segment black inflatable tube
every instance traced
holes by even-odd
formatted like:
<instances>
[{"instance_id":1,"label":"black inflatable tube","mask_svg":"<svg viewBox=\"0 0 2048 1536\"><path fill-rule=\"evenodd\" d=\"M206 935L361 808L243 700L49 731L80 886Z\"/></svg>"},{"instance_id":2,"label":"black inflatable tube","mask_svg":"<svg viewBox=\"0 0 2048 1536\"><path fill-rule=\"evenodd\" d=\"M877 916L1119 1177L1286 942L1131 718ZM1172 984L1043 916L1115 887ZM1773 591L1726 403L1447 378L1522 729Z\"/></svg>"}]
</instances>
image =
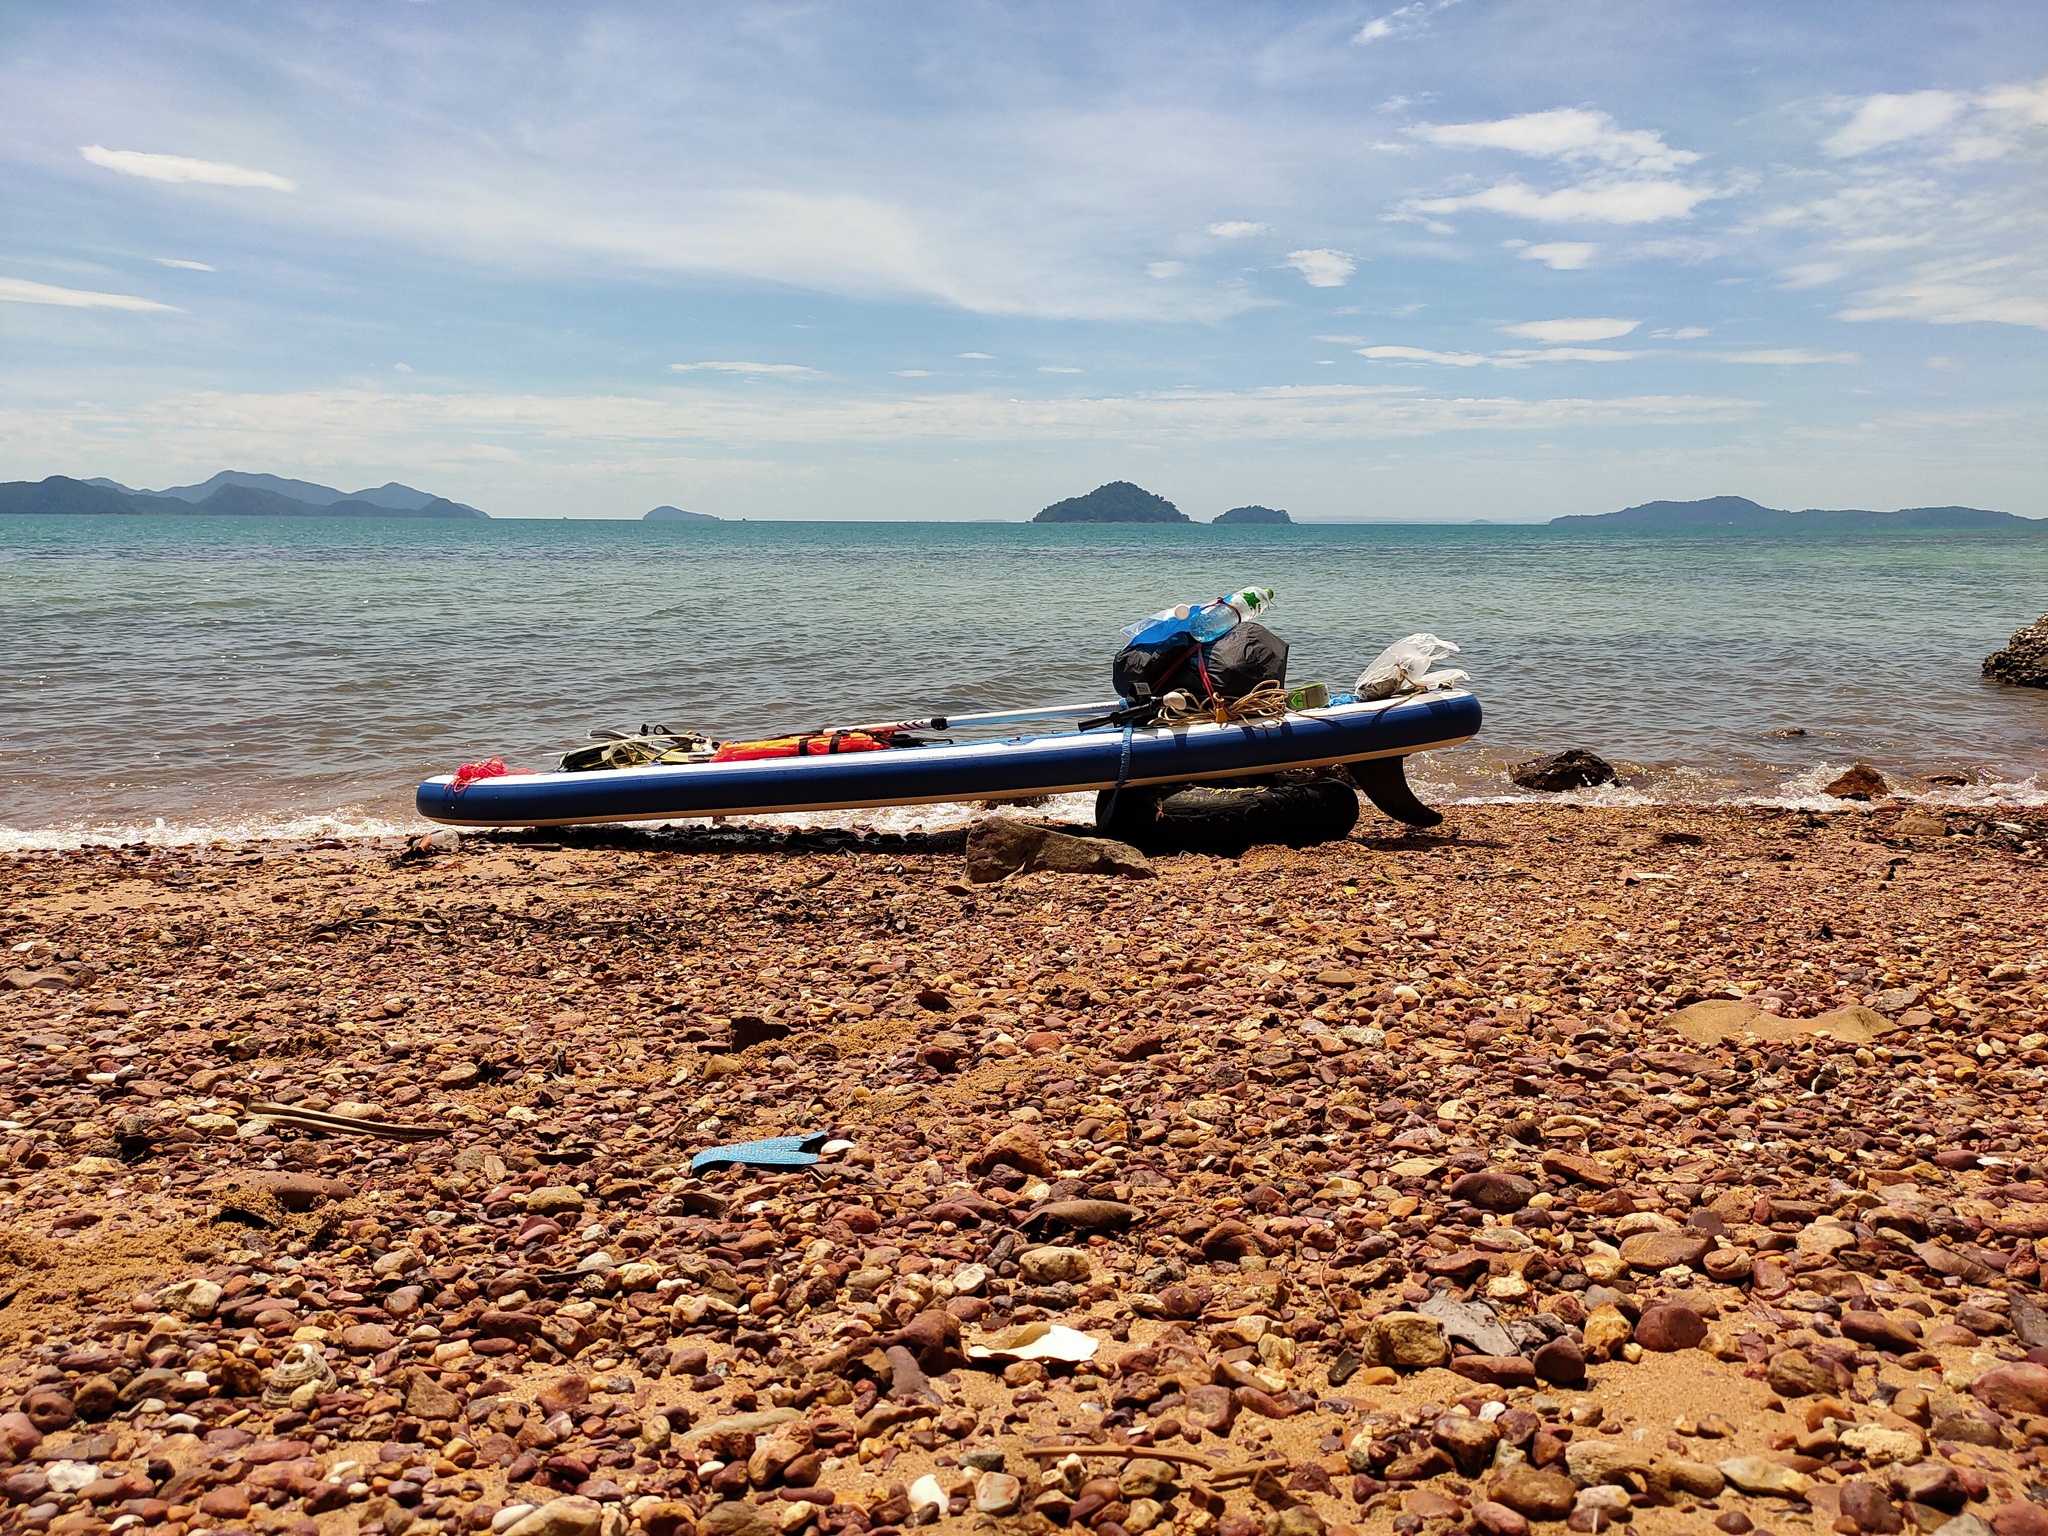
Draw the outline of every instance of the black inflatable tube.
<instances>
[{"instance_id":1,"label":"black inflatable tube","mask_svg":"<svg viewBox=\"0 0 2048 1536\"><path fill-rule=\"evenodd\" d=\"M1103 833L1152 852L1198 852L1235 856L1256 845L1275 844L1304 847L1345 838L1358 821L1359 805L1356 790L1340 773L1259 786L1191 785L1099 793L1096 824Z\"/></svg>"}]
</instances>

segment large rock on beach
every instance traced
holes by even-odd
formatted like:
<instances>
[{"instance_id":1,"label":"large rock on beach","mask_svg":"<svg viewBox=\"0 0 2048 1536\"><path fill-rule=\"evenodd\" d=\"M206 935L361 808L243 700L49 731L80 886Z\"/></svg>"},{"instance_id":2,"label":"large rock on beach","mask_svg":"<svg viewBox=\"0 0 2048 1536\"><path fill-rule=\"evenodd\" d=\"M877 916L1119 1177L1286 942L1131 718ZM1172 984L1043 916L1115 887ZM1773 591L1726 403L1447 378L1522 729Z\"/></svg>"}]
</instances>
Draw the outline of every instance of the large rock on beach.
<instances>
[{"instance_id":1,"label":"large rock on beach","mask_svg":"<svg viewBox=\"0 0 2048 1536\"><path fill-rule=\"evenodd\" d=\"M1149 880L1156 872L1148 859L1134 847L1110 839L1075 836L1004 817L990 817L977 822L969 828L966 854L968 879L975 883L994 883L1017 873L1040 871L1073 874L1097 874Z\"/></svg>"},{"instance_id":2,"label":"large rock on beach","mask_svg":"<svg viewBox=\"0 0 2048 1536\"><path fill-rule=\"evenodd\" d=\"M2048 614L2014 632L2006 646L1986 657L1982 665L1982 674L1992 681L2015 686L2048 688Z\"/></svg>"},{"instance_id":3,"label":"large rock on beach","mask_svg":"<svg viewBox=\"0 0 2048 1536\"><path fill-rule=\"evenodd\" d=\"M1374 1321L1367 1335L1367 1355L1374 1363L1406 1369L1420 1368L1445 1364L1451 1356L1442 1321L1419 1313L1398 1311L1384 1314Z\"/></svg>"}]
</instances>

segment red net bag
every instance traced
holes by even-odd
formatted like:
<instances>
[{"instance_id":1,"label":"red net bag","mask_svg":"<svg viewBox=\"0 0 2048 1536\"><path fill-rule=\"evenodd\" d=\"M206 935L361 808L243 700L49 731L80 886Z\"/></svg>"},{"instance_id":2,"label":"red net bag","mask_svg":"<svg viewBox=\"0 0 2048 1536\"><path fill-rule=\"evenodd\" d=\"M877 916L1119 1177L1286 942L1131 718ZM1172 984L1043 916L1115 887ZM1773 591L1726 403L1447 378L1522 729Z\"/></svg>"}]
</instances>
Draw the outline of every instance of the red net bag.
<instances>
[{"instance_id":1,"label":"red net bag","mask_svg":"<svg viewBox=\"0 0 2048 1536\"><path fill-rule=\"evenodd\" d=\"M493 758L488 760L461 765L454 776L451 787L458 791L477 781L507 776L512 773L502 758Z\"/></svg>"}]
</instances>

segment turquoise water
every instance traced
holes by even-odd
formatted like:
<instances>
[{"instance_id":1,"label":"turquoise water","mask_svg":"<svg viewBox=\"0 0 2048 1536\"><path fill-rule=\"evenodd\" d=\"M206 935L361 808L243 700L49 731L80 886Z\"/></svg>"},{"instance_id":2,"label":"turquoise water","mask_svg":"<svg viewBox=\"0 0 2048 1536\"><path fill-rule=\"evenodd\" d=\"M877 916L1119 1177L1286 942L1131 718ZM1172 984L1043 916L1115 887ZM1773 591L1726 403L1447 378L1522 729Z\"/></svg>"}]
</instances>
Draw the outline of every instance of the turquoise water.
<instances>
[{"instance_id":1,"label":"turquoise water","mask_svg":"<svg viewBox=\"0 0 2048 1536\"><path fill-rule=\"evenodd\" d=\"M1417 778L1442 797L1510 794L1503 767L1537 751L1581 745L1631 767L1622 796L1809 799L1831 769L1860 758L1905 778L1959 772L1980 786L1956 794L2034 799L2048 756L2048 694L1982 682L1980 659L2048 607L2048 536L2001 534L1679 538L1513 526L1156 527L799 523L690 526L581 522L434 523L182 518L3 518L0 525L0 842L22 847L107 837L407 826L415 781L479 756L544 767L591 727L662 721L748 736L852 720L1104 697L1119 625L1169 603L1257 581L1280 592L1272 626L1293 644L1290 680L1347 685L1388 641L1420 629L1457 641L1488 715L1478 742L1418 766Z\"/></svg>"}]
</instances>

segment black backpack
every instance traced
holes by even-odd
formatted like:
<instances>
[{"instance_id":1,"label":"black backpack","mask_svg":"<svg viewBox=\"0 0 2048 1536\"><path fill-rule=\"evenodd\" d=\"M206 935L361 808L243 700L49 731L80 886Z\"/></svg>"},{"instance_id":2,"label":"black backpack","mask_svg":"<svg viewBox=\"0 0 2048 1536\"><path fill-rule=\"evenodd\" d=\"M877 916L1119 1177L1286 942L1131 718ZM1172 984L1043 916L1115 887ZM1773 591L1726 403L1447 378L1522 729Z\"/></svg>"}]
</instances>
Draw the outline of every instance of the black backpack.
<instances>
[{"instance_id":1,"label":"black backpack","mask_svg":"<svg viewBox=\"0 0 2048 1536\"><path fill-rule=\"evenodd\" d=\"M1269 679L1284 685L1289 648L1286 642L1255 622L1242 622L1205 646L1184 631L1154 645L1127 645L1113 660L1113 681L1118 695L1131 705L1154 702L1178 688L1202 703L1213 697L1226 701L1241 698Z\"/></svg>"}]
</instances>

